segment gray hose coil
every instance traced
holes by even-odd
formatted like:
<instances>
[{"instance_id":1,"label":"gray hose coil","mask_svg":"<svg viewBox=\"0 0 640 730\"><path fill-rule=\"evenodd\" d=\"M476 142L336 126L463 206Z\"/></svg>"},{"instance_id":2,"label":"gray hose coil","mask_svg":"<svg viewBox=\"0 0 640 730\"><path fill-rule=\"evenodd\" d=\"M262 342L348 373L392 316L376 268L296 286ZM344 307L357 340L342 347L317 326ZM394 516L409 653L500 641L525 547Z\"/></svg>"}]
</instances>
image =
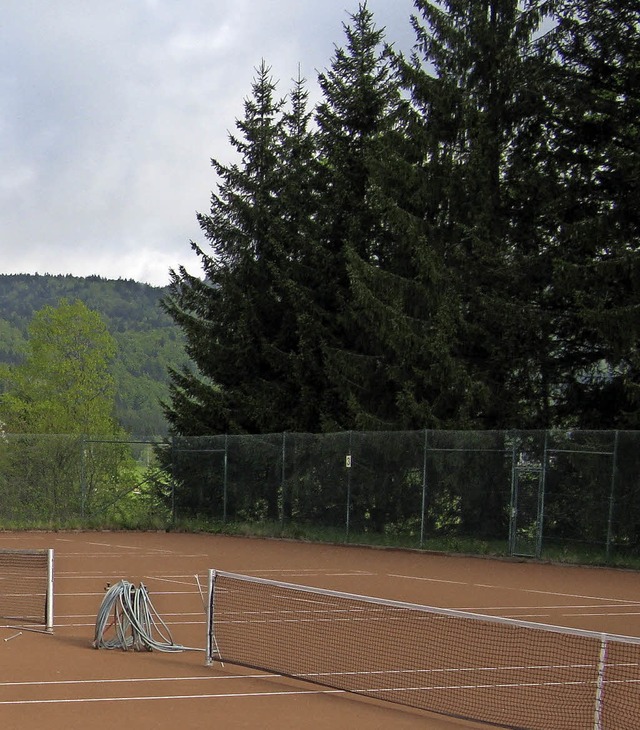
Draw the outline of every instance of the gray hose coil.
<instances>
[{"instance_id":1,"label":"gray hose coil","mask_svg":"<svg viewBox=\"0 0 640 730\"><path fill-rule=\"evenodd\" d=\"M146 588L142 582L137 589L132 583L122 580L108 588L97 615L93 647L97 648L146 651L177 652L188 650L203 651L203 649L187 647L176 644L173 640L170 630L154 608ZM104 636L112 629L114 635L108 639Z\"/></svg>"}]
</instances>

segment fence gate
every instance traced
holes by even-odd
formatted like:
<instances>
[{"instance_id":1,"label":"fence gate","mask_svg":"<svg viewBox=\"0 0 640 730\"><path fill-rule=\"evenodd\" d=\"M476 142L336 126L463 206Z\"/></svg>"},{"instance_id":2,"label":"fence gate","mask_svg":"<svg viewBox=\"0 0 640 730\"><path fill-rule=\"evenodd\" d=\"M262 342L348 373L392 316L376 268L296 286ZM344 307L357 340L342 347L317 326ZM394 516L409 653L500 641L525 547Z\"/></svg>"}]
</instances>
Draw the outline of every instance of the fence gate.
<instances>
[{"instance_id":1,"label":"fence gate","mask_svg":"<svg viewBox=\"0 0 640 730\"><path fill-rule=\"evenodd\" d=\"M542 549L542 534L544 487L544 469L540 463L516 463L513 468L512 478L511 515L509 537L509 548L511 556L540 557Z\"/></svg>"}]
</instances>

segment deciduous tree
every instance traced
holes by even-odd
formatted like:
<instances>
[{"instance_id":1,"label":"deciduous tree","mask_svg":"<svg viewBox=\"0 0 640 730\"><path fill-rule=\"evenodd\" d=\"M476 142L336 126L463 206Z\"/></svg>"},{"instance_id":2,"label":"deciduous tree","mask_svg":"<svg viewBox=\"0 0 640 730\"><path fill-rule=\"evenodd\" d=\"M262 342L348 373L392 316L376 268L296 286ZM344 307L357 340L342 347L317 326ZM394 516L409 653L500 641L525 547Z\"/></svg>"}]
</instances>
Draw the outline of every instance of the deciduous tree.
<instances>
[{"instance_id":1,"label":"deciduous tree","mask_svg":"<svg viewBox=\"0 0 640 730\"><path fill-rule=\"evenodd\" d=\"M3 373L6 380L5 392L0 396L0 409L8 431L15 433L108 435L119 431L114 419L115 386L108 366L115 353L115 342L98 314L79 301L71 302L62 299L57 307L46 306L35 314L30 324L26 358L23 363L3 368Z\"/></svg>"}]
</instances>

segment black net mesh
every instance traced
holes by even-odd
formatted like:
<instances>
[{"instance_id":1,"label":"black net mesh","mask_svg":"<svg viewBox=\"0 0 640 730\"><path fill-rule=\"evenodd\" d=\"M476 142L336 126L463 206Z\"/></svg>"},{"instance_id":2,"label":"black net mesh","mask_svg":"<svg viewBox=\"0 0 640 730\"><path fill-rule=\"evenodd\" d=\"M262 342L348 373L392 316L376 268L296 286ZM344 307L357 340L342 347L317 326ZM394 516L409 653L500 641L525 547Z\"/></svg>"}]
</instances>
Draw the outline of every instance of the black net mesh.
<instances>
[{"instance_id":1,"label":"black net mesh","mask_svg":"<svg viewBox=\"0 0 640 730\"><path fill-rule=\"evenodd\" d=\"M535 730L605 730L635 730L640 716L640 640L553 628L509 620L385 601L219 572L214 574L210 615L210 658L238 664L424 710L512 728Z\"/></svg>"},{"instance_id":2,"label":"black net mesh","mask_svg":"<svg viewBox=\"0 0 640 730\"><path fill-rule=\"evenodd\" d=\"M48 612L50 597L51 569L50 554L48 550L16 550L0 549L0 621L6 624L28 624L48 626Z\"/></svg>"}]
</instances>

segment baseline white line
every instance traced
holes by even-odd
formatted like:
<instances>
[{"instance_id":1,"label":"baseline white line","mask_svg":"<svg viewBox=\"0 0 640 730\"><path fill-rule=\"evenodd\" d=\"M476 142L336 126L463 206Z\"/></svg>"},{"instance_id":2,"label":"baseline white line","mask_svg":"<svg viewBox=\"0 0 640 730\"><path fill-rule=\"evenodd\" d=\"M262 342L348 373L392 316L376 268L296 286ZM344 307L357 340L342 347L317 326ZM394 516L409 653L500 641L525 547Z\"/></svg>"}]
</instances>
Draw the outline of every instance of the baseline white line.
<instances>
[{"instance_id":1,"label":"baseline white line","mask_svg":"<svg viewBox=\"0 0 640 730\"><path fill-rule=\"evenodd\" d=\"M57 680L35 681L13 682L0 682L0 687L45 686L70 685L97 684L122 684L164 682L203 681L221 681L251 679L265 679L282 678L279 674L265 674L218 676L213 675L178 677L157 677L135 678L94 679L82 680Z\"/></svg>"},{"instance_id":2,"label":"baseline white line","mask_svg":"<svg viewBox=\"0 0 640 730\"><path fill-rule=\"evenodd\" d=\"M482 606L482 612L493 611L503 611L507 609L511 611L530 610L563 610L572 609L576 610L581 609L599 609L614 608L618 609L631 608L638 608L638 604L634 603L628 604L611 604L613 605L600 604L596 606L592 604L562 604L540 605L504 606ZM469 607L464 610L471 611L478 610L478 607Z\"/></svg>"},{"instance_id":3,"label":"baseline white line","mask_svg":"<svg viewBox=\"0 0 640 730\"><path fill-rule=\"evenodd\" d=\"M0 705L76 704L83 703L148 701L175 700L252 698L257 697L277 697L303 695L346 694L346 690L332 689L320 689L316 690L295 690L263 692L227 693L122 697L86 698L55 699L13 700L0 701ZM525 687L583 686L592 682L577 681L565 682L545 682L451 685L377 688L368 688L361 692L373 695L383 695L387 693L392 693L420 691L437 691L492 689L519 689Z\"/></svg>"},{"instance_id":4,"label":"baseline white line","mask_svg":"<svg viewBox=\"0 0 640 730\"><path fill-rule=\"evenodd\" d=\"M261 697L270 697L304 695L339 694L345 694L345 690L300 690L298 691L260 692L244 693L205 694L185 695L143 696L129 697L81 698L7 701L0 701L0 705L24 705L90 703L113 702L148 701L170 700L223 699Z\"/></svg>"}]
</instances>

